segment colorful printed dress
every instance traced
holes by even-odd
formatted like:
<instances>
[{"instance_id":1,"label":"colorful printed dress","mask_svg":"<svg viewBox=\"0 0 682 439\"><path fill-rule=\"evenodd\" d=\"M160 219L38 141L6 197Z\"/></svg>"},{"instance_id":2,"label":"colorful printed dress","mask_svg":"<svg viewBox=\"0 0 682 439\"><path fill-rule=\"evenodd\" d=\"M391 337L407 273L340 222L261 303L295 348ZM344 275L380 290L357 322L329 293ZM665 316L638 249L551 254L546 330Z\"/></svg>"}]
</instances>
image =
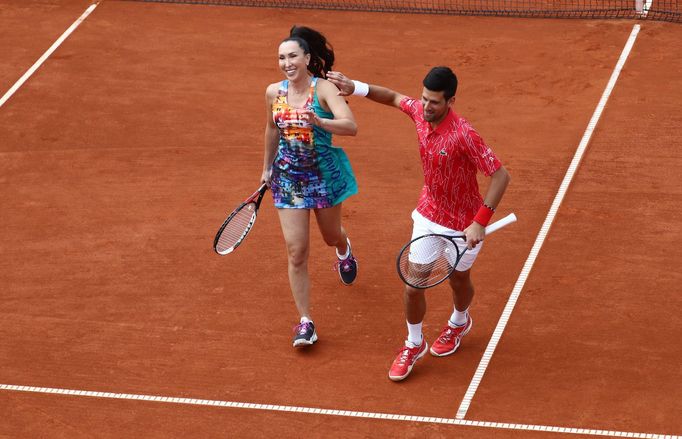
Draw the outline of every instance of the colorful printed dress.
<instances>
[{"instance_id":1,"label":"colorful printed dress","mask_svg":"<svg viewBox=\"0 0 682 439\"><path fill-rule=\"evenodd\" d=\"M278 150L273 163L271 185L275 208L302 208L306 209L327 208L340 203L350 196L357 193L357 184L347 156L341 148L331 146L332 134L319 127L315 126L300 118L300 110L290 106L287 101L288 91L288 80L284 80L281 84L276 98L272 105L273 119L279 130L279 141ZM333 119L333 114L324 110L318 100L316 90L317 78L313 76L308 97L304 108L311 108L321 118Z\"/></svg>"}]
</instances>

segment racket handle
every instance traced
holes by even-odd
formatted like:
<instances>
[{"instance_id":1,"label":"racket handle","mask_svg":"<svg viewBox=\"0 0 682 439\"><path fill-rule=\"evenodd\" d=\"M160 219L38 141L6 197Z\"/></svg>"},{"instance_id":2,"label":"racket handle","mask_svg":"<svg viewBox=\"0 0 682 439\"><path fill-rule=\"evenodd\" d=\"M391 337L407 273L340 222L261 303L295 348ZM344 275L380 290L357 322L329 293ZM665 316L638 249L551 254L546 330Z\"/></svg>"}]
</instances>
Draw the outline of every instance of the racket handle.
<instances>
[{"instance_id":1,"label":"racket handle","mask_svg":"<svg viewBox=\"0 0 682 439\"><path fill-rule=\"evenodd\" d=\"M487 226L485 230L486 235L494 232L516 221L517 219L516 214L512 213L499 220Z\"/></svg>"}]
</instances>

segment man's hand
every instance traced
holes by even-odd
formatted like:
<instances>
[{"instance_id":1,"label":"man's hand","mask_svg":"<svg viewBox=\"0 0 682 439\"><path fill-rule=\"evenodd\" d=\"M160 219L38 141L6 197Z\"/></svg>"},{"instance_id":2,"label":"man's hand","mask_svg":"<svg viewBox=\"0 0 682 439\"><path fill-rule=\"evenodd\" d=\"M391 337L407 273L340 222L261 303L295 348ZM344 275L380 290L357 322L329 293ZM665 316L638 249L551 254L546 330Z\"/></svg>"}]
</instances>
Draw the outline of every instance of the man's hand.
<instances>
[{"instance_id":1,"label":"man's hand","mask_svg":"<svg viewBox=\"0 0 682 439\"><path fill-rule=\"evenodd\" d=\"M466 237L467 245L468 248L471 249L475 248L478 243L482 241L485 237L485 227L474 221L463 231Z\"/></svg>"},{"instance_id":2,"label":"man's hand","mask_svg":"<svg viewBox=\"0 0 682 439\"><path fill-rule=\"evenodd\" d=\"M338 95L343 96L348 96L352 95L355 90L355 85L352 80L348 78L340 72L333 71L329 71L326 75L327 80L336 86L339 90Z\"/></svg>"}]
</instances>

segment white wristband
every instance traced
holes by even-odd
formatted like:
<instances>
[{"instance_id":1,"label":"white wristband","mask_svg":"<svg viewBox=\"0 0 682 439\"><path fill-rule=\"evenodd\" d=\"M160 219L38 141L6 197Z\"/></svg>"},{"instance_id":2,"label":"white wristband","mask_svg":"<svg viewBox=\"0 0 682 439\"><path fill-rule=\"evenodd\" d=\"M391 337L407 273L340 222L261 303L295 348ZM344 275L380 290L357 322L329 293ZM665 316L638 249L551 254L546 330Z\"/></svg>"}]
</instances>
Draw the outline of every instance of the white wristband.
<instances>
[{"instance_id":1,"label":"white wristband","mask_svg":"<svg viewBox=\"0 0 682 439\"><path fill-rule=\"evenodd\" d=\"M354 80L352 81L355 87L354 90L353 95L358 96L367 96L369 92L369 85L366 83Z\"/></svg>"}]
</instances>

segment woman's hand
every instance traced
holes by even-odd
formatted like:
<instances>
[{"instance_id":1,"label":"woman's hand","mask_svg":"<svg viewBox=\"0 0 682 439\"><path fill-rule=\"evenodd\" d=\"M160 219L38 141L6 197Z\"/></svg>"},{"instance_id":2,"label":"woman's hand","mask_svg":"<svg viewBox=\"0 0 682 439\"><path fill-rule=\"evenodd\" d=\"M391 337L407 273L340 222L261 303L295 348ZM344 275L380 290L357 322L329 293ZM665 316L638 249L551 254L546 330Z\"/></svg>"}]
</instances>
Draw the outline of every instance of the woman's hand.
<instances>
[{"instance_id":1,"label":"woman's hand","mask_svg":"<svg viewBox=\"0 0 682 439\"><path fill-rule=\"evenodd\" d=\"M323 122L321 118L310 108L305 108L307 109L298 110L299 115L299 119L310 125L321 127L323 126Z\"/></svg>"}]
</instances>

